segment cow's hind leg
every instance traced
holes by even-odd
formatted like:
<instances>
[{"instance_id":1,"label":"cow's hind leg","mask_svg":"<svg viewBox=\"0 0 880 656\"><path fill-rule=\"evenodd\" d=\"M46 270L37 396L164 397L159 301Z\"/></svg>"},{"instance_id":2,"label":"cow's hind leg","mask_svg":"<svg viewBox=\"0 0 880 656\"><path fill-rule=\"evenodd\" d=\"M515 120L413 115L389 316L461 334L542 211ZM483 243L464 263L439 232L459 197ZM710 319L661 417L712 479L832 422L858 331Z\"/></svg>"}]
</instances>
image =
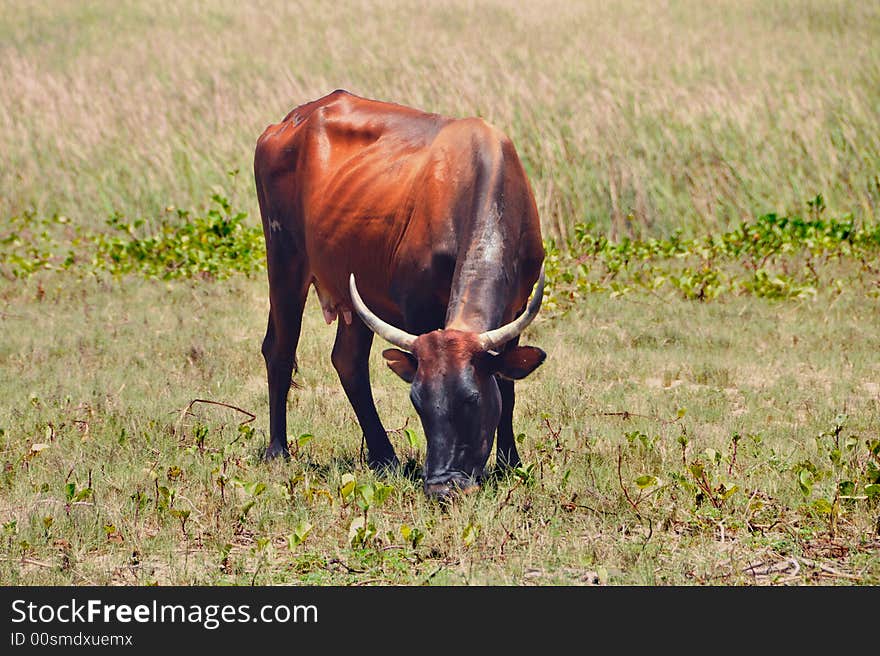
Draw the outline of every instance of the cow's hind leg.
<instances>
[{"instance_id":1,"label":"cow's hind leg","mask_svg":"<svg viewBox=\"0 0 880 656\"><path fill-rule=\"evenodd\" d=\"M335 343L332 352L332 361L348 399L354 410L362 430L368 451L368 463L372 469L377 470L398 466L398 460L377 412L371 390L368 360L374 333L355 316L349 326L340 315Z\"/></svg>"},{"instance_id":2,"label":"cow's hind leg","mask_svg":"<svg viewBox=\"0 0 880 656\"><path fill-rule=\"evenodd\" d=\"M503 468L507 467L514 468L520 465L520 458L516 446L512 423L515 400L514 381L499 376L497 380L501 397L501 415L497 431L496 466ZM518 345L519 337L506 344L505 349L513 348Z\"/></svg>"},{"instance_id":3,"label":"cow's hind leg","mask_svg":"<svg viewBox=\"0 0 880 656\"><path fill-rule=\"evenodd\" d=\"M294 264L282 273L274 269L270 262L270 307L267 330L262 347L262 352L266 363L268 379L270 420L270 441L265 453L265 459L271 459L280 455L289 456L287 436L287 397L291 384L292 376L296 368L296 351L301 330L302 316L308 289L302 266Z\"/></svg>"}]
</instances>

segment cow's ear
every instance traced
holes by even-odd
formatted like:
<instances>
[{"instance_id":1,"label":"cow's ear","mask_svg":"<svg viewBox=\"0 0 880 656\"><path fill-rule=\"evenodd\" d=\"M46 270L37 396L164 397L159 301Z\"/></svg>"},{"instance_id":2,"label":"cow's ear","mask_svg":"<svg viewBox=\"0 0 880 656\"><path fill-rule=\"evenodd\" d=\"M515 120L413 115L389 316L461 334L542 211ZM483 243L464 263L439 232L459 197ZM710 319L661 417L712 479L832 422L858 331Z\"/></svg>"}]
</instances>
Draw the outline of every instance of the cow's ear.
<instances>
[{"instance_id":1,"label":"cow's ear","mask_svg":"<svg viewBox=\"0 0 880 656\"><path fill-rule=\"evenodd\" d=\"M517 346L493 357L492 364L494 372L508 379L518 380L526 377L546 360L546 353L537 347L527 346Z\"/></svg>"},{"instance_id":2,"label":"cow's ear","mask_svg":"<svg viewBox=\"0 0 880 656\"><path fill-rule=\"evenodd\" d=\"M407 352L396 349L385 349L382 353L387 365L393 371L402 379L408 383L412 383L415 376L418 364L415 356Z\"/></svg>"}]
</instances>

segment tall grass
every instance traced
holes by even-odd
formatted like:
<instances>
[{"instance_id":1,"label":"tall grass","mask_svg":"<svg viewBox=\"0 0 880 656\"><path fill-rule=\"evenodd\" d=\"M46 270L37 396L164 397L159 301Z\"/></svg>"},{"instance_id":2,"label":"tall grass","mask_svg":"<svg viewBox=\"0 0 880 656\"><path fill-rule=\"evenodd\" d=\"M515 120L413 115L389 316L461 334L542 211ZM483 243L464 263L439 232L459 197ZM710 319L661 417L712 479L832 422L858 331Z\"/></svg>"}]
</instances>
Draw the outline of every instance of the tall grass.
<instances>
[{"instance_id":1,"label":"tall grass","mask_svg":"<svg viewBox=\"0 0 880 656\"><path fill-rule=\"evenodd\" d=\"M434 4L364 0L333 3L265 2L28 2L0 1L0 219L32 209L42 214L61 213L83 225L100 225L113 210L132 216L155 216L168 205L191 206L224 185L234 205L257 214L249 169L256 136L293 106L338 88L452 115L481 115L511 134L530 174L547 235L569 236L578 221L615 234L662 235L680 227L690 234L723 227L763 212L798 213L806 200L822 192L831 213L876 222L880 200L880 4L843 1L630 2L544 2L527 4L462 1ZM227 171L242 170L230 184Z\"/></svg>"}]
</instances>

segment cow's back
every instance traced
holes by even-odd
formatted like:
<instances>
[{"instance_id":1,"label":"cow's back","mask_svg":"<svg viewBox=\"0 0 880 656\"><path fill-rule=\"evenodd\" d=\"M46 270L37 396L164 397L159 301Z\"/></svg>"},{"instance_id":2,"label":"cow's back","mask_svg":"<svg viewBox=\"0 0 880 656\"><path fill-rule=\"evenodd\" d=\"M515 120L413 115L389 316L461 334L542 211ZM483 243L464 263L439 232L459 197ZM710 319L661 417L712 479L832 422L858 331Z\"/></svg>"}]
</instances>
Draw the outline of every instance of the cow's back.
<instances>
[{"instance_id":1,"label":"cow's back","mask_svg":"<svg viewBox=\"0 0 880 656\"><path fill-rule=\"evenodd\" d=\"M482 231L497 230L509 243L500 258L529 260L527 267L496 271L500 282L514 274L524 279L503 294L511 297L502 312L506 317L535 280L543 253L537 216L528 182L513 148L505 137L479 119L453 119L397 105L365 99L340 90L292 110L282 122L268 127L258 141L254 167L269 252L281 244L292 256L305 260L326 310L345 309L350 300L347 287L348 274L354 271L366 302L381 316L398 324L406 318L402 298L425 292L445 312L454 278L466 256L481 267L462 240L474 241ZM488 204L485 211L502 212L504 193L510 216L479 216L480 193L498 196L494 211ZM494 172L504 178L496 188L484 189ZM499 218L505 222L492 227L485 223Z\"/></svg>"}]
</instances>

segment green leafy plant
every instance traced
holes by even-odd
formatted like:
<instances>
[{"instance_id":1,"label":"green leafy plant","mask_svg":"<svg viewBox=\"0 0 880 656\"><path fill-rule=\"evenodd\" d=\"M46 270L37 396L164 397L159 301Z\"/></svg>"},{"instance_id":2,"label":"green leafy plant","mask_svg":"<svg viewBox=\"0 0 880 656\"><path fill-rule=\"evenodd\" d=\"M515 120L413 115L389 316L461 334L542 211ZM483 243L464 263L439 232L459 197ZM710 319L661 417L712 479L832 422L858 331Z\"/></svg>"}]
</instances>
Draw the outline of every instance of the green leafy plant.
<instances>
[{"instance_id":1,"label":"green leafy plant","mask_svg":"<svg viewBox=\"0 0 880 656\"><path fill-rule=\"evenodd\" d=\"M292 533L287 535L287 541L288 547L291 551L303 543L311 532L313 527L311 523L306 520L301 520L295 527Z\"/></svg>"},{"instance_id":2,"label":"green leafy plant","mask_svg":"<svg viewBox=\"0 0 880 656\"><path fill-rule=\"evenodd\" d=\"M820 432L815 439L817 458L803 458L791 468L795 476L797 485L806 503L803 509L806 514L820 517L826 521L828 533L832 536L836 535L839 520L853 504L872 501L880 496L880 440L861 440L857 435L849 434L845 431L849 417L842 413L836 416L828 429ZM864 446L866 453L859 450L860 445Z\"/></svg>"},{"instance_id":3,"label":"green leafy plant","mask_svg":"<svg viewBox=\"0 0 880 656\"><path fill-rule=\"evenodd\" d=\"M233 478L231 482L241 488L245 495L245 500L239 512L239 523L243 523L248 514L257 502L259 497L264 493L267 488L266 484L261 481L255 481L247 482L237 478Z\"/></svg>"},{"instance_id":4,"label":"green leafy plant","mask_svg":"<svg viewBox=\"0 0 880 656\"><path fill-rule=\"evenodd\" d=\"M355 516L350 523L348 535L349 544L354 548L362 548L368 546L376 536L377 530L374 522L368 521L366 513L363 515Z\"/></svg>"},{"instance_id":5,"label":"green leafy plant","mask_svg":"<svg viewBox=\"0 0 880 656\"><path fill-rule=\"evenodd\" d=\"M399 532L404 541L414 549L416 549L425 537L425 535L419 528L410 526L404 523L400 527Z\"/></svg>"},{"instance_id":6,"label":"green leafy plant","mask_svg":"<svg viewBox=\"0 0 880 656\"><path fill-rule=\"evenodd\" d=\"M304 433L299 435L294 442L294 451L292 455L294 458L298 455L301 449L302 449L314 439L314 436L310 433Z\"/></svg>"},{"instance_id":7,"label":"green leafy plant","mask_svg":"<svg viewBox=\"0 0 880 656\"><path fill-rule=\"evenodd\" d=\"M474 524L473 522L469 522L462 531L461 540L465 547L471 547L477 540L480 534L482 528L480 524Z\"/></svg>"},{"instance_id":8,"label":"green leafy plant","mask_svg":"<svg viewBox=\"0 0 880 656\"><path fill-rule=\"evenodd\" d=\"M9 219L9 229L0 234L0 258L2 269L8 276L22 278L43 270L59 269L91 273L107 272L113 275L139 274L145 277L165 279L195 277L225 278L234 273L252 273L264 269L265 250L261 228L244 225L248 213L234 210L225 195L214 193L206 213L197 213L187 210L171 209L156 221L141 219L130 221L118 213L112 214L106 222L107 231L93 232L72 225L62 214L43 219L31 211Z\"/></svg>"},{"instance_id":9,"label":"green leafy plant","mask_svg":"<svg viewBox=\"0 0 880 656\"><path fill-rule=\"evenodd\" d=\"M880 251L880 224L857 226L851 217L825 219L822 194L808 201L809 218L768 213L738 224L725 232L686 239L679 230L664 238L634 239L626 236L617 241L595 232L592 223L576 224L573 239L559 246L553 239L545 242L545 269L547 277L545 312L564 311L584 295L598 292L620 297L638 290L656 295L668 287L688 300L706 302L731 294L781 300L814 296L819 287L844 281L844 276L877 280L878 270L870 263ZM92 232L73 225L61 213L45 219L30 211L9 219L7 229L0 234L0 272L17 279L46 270L72 270L84 275L105 272L115 276L136 274L149 278L224 278L237 273L250 274L265 269L265 248L261 227L246 225L247 213L234 210L225 195L214 193L205 212L169 208L164 217L129 220L117 212L106 221L107 231ZM411 450L416 451L419 444L414 430L402 430ZM855 267L840 267L841 258L859 264Z\"/></svg>"}]
</instances>

